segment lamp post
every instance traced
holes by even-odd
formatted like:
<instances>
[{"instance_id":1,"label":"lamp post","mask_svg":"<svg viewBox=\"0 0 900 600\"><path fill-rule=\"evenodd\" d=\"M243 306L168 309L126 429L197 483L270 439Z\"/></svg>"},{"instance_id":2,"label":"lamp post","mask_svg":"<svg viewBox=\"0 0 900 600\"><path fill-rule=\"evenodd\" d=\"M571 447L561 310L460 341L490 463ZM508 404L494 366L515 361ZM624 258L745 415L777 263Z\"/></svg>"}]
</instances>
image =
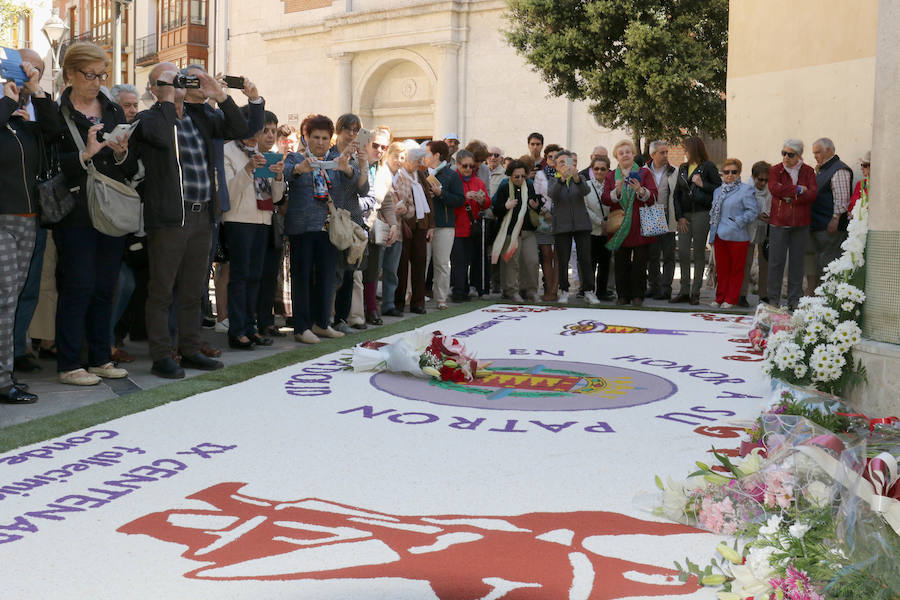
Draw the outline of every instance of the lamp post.
<instances>
[{"instance_id":1,"label":"lamp post","mask_svg":"<svg viewBox=\"0 0 900 600\"><path fill-rule=\"evenodd\" d=\"M68 32L69 28L59 17L59 8L53 8L51 17L45 23L42 28L43 33L47 38L51 46L51 58L52 96L54 100L58 97L58 75L60 68L59 61L59 57L61 46L61 41Z\"/></svg>"}]
</instances>

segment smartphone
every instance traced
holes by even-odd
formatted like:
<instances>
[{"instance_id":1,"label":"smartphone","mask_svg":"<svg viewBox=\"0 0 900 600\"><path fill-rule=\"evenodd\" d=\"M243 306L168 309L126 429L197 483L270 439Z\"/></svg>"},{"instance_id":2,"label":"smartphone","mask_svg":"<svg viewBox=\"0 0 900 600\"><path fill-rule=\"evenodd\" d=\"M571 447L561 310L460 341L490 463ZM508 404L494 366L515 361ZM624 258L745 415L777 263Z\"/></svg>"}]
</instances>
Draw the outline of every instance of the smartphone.
<instances>
[{"instance_id":1,"label":"smartphone","mask_svg":"<svg viewBox=\"0 0 900 600\"><path fill-rule=\"evenodd\" d=\"M228 88L239 89L243 89L245 84L245 78L243 77L226 75L224 78L225 83Z\"/></svg>"},{"instance_id":2,"label":"smartphone","mask_svg":"<svg viewBox=\"0 0 900 600\"><path fill-rule=\"evenodd\" d=\"M361 150L366 149L371 141L372 134L370 130L363 128L361 128L358 133L357 138L358 143Z\"/></svg>"},{"instance_id":3,"label":"smartphone","mask_svg":"<svg viewBox=\"0 0 900 600\"><path fill-rule=\"evenodd\" d=\"M273 178L277 175L271 171L270 167L278 162L282 159L283 155L282 153L272 152L266 152L262 154L266 159L266 165L262 167L259 167L254 170L254 177Z\"/></svg>"}]
</instances>

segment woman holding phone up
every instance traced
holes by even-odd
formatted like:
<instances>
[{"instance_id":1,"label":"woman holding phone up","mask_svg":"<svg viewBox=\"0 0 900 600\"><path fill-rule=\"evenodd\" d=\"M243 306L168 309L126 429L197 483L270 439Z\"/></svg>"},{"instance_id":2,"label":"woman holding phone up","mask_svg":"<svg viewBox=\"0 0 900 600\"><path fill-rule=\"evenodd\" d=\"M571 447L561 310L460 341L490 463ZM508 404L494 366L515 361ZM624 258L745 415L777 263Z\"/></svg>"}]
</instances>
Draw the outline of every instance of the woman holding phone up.
<instances>
[{"instance_id":1,"label":"woman holding phone up","mask_svg":"<svg viewBox=\"0 0 900 600\"><path fill-rule=\"evenodd\" d=\"M617 231L608 233L607 249L614 253L615 275L618 306L631 302L636 306L642 306L646 284L649 247L654 238L641 235L639 207L652 205L656 201L657 190L654 177L650 170L634 163L636 148L630 140L622 140L613 147L613 155L618 162L617 168L607 174L601 198L602 203L614 209L624 210L624 217L621 225Z\"/></svg>"}]
</instances>

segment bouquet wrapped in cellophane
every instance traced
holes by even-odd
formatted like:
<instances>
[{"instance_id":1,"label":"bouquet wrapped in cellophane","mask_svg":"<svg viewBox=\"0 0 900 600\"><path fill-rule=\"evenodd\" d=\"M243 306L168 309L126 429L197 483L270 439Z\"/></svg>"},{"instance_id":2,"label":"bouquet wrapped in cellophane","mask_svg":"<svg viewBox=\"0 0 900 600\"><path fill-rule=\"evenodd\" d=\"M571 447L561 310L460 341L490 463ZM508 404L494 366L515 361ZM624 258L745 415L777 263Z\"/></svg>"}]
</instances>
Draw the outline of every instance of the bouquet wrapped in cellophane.
<instances>
[{"instance_id":1,"label":"bouquet wrapped in cellophane","mask_svg":"<svg viewBox=\"0 0 900 600\"><path fill-rule=\"evenodd\" d=\"M374 371L385 371L409 374L420 377L429 377L443 381L471 381L488 373L485 369L488 363L480 362L455 338L443 335L440 331L428 332L418 329L407 333L391 343L369 341L356 346L352 349L351 366L355 372Z\"/></svg>"}]
</instances>

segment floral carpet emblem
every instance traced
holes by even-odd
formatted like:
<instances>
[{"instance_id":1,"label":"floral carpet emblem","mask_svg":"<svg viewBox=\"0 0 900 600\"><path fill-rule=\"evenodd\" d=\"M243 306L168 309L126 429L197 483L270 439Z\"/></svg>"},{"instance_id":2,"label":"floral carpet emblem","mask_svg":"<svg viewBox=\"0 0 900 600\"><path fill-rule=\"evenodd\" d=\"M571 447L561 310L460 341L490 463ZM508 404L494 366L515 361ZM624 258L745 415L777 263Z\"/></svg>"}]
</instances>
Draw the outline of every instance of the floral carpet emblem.
<instances>
[{"instance_id":1,"label":"floral carpet emblem","mask_svg":"<svg viewBox=\"0 0 900 600\"><path fill-rule=\"evenodd\" d=\"M621 536L625 543L630 536L663 536L700 533L697 529L678 524L645 521L610 512L533 513L511 516L449 515L427 516L392 515L313 498L291 501L274 501L242 494L243 483L229 482L209 487L187 497L208 504L205 509L172 509L145 515L117 529L120 533L144 535L188 547L181 556L203 564L185 574L186 578L223 581L246 580L334 580L392 578L427 582L439 600L543 600L560 598L606 600L635 596L670 596L694 593L699 587L695 577L682 583L674 570L603 555L602 536Z\"/></svg>"},{"instance_id":2,"label":"floral carpet emblem","mask_svg":"<svg viewBox=\"0 0 900 600\"><path fill-rule=\"evenodd\" d=\"M677 389L674 383L656 375L612 365L532 359L495 359L485 368L488 374L469 381L458 382L420 379L389 372L376 373L370 380L375 387L396 396L438 404L488 409L561 411L572 410L593 410L631 407L661 400L673 394Z\"/></svg>"},{"instance_id":3,"label":"floral carpet emblem","mask_svg":"<svg viewBox=\"0 0 900 600\"><path fill-rule=\"evenodd\" d=\"M686 335L690 333L701 333L708 334L721 332L715 332L691 330L675 330L657 329L623 325L617 325L607 324L593 320L583 320L576 323L564 325L563 330L559 335L568 336L593 333L622 334L641 334L664 335Z\"/></svg>"}]
</instances>

